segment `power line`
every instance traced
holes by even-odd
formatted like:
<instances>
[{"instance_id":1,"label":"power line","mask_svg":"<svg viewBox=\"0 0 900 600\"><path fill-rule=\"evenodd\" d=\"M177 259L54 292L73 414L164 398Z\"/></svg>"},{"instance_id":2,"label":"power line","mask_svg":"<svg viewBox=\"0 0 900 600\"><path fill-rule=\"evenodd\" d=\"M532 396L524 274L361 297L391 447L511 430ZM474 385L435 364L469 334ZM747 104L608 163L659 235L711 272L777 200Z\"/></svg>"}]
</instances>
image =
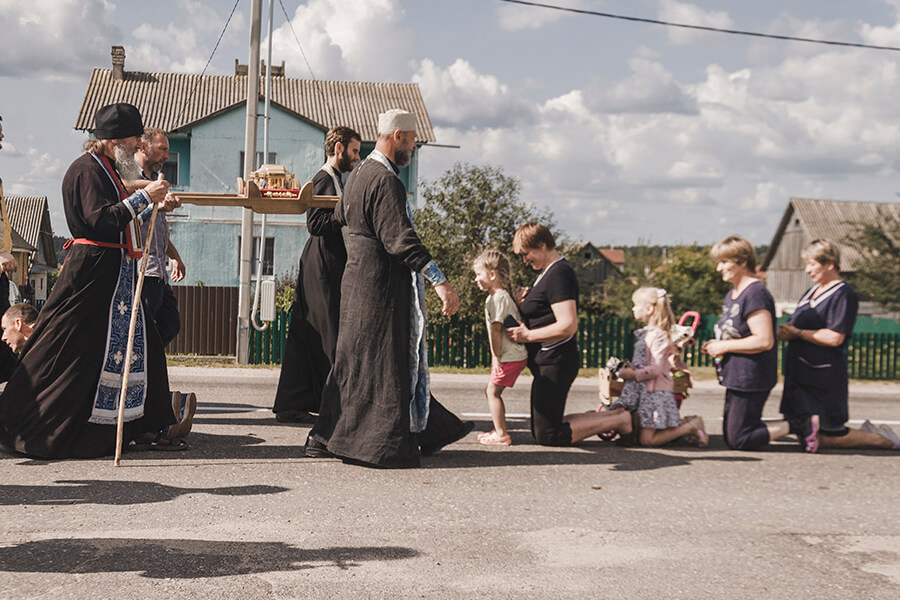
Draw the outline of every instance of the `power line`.
<instances>
[{"instance_id":1,"label":"power line","mask_svg":"<svg viewBox=\"0 0 900 600\"><path fill-rule=\"evenodd\" d=\"M293 27L291 18L289 17L282 0L278 0L287 23L292 33L312 78L314 86L320 97L329 117L331 127L339 125L335 121L334 115L331 109L331 105L323 91L319 85L319 82L314 73L301 44L296 32Z\"/></svg>"},{"instance_id":2,"label":"power line","mask_svg":"<svg viewBox=\"0 0 900 600\"><path fill-rule=\"evenodd\" d=\"M780 35L688 24L669 22L660 20L628 16L559 6L535 2L519 0L498 0L503 2L600 17L689 29L729 34L773 39L787 41L792 41L878 50L900 51L900 47L873 45L858 43Z\"/></svg>"},{"instance_id":3,"label":"power line","mask_svg":"<svg viewBox=\"0 0 900 600\"><path fill-rule=\"evenodd\" d=\"M181 123L180 122L185 110L190 103L196 90L211 62L217 50L231 20L234 15L240 0L236 0L234 5L221 33L220 34L209 58L206 64L195 82L187 99L183 105L181 110L175 122L175 124Z\"/></svg>"}]
</instances>

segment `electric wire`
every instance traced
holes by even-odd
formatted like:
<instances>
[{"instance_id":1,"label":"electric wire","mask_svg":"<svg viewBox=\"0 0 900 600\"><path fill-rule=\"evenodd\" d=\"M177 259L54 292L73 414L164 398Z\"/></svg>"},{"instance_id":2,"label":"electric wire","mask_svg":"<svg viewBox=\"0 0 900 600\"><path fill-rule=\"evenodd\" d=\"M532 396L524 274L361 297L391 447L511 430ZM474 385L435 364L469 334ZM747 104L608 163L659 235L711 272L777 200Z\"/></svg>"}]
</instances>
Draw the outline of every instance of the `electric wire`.
<instances>
[{"instance_id":1,"label":"electric wire","mask_svg":"<svg viewBox=\"0 0 900 600\"><path fill-rule=\"evenodd\" d=\"M201 81L212 60L215 55L218 48L241 0L236 0L229 16L219 36L206 64L194 83L189 95L182 107L173 125L181 126L181 119L187 107L191 102L195 92Z\"/></svg>"},{"instance_id":2,"label":"electric wire","mask_svg":"<svg viewBox=\"0 0 900 600\"><path fill-rule=\"evenodd\" d=\"M680 28L706 31L720 33L799 42L878 50L895 51L900 51L900 47L867 44L772 34L681 23L670 22L661 20L629 16L583 9L572 8L542 3L520 0L498 0L508 3L586 15Z\"/></svg>"},{"instance_id":3,"label":"electric wire","mask_svg":"<svg viewBox=\"0 0 900 600\"><path fill-rule=\"evenodd\" d=\"M332 127L339 125L335 120L333 112L331 109L331 104L321 87L318 80L315 75L297 34L293 27L292 21L286 10L282 0L278 0L287 23L292 33L312 78L314 88L319 95L329 119L329 125Z\"/></svg>"}]
</instances>

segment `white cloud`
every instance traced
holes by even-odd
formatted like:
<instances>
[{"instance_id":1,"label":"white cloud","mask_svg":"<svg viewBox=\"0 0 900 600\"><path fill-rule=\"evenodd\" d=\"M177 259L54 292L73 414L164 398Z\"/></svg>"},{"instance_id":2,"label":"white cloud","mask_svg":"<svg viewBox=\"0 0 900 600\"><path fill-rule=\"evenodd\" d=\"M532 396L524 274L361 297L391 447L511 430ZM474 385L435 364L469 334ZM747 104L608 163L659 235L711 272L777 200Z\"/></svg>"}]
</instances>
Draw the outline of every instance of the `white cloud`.
<instances>
[{"instance_id":1,"label":"white cloud","mask_svg":"<svg viewBox=\"0 0 900 600\"><path fill-rule=\"evenodd\" d=\"M694 4L681 2L674 0L660 0L658 14L660 20L681 24L730 29L734 29L734 23L726 11L707 11ZM667 29L669 38L673 43L686 45L704 43L717 43L722 41L723 34L682 28L671 27Z\"/></svg>"},{"instance_id":2,"label":"white cloud","mask_svg":"<svg viewBox=\"0 0 900 600\"><path fill-rule=\"evenodd\" d=\"M406 57L410 56L413 42L413 32L403 25L404 12L398 0L312 0L297 7L291 21L297 38L286 23L273 32L273 55L285 59L290 77L309 78L310 74L303 56L305 54L317 79L353 79L363 81L407 81L413 67ZM297 42L298 37L302 45L302 54Z\"/></svg>"},{"instance_id":3,"label":"white cloud","mask_svg":"<svg viewBox=\"0 0 900 600\"><path fill-rule=\"evenodd\" d=\"M28 165L28 171L17 179L17 183L26 185L38 183L42 183L48 180L61 179L63 172L63 161L58 158L34 148L29 148L25 153Z\"/></svg>"},{"instance_id":4,"label":"white cloud","mask_svg":"<svg viewBox=\"0 0 900 600\"><path fill-rule=\"evenodd\" d=\"M553 210L562 229L574 237L602 243L633 242L641 237L670 241L711 241L736 232L758 241L768 240L790 196L871 199L870 185L878 178L882 186L900 173L900 108L893 99L900 95L900 72L892 56L856 50L820 51L812 55L802 54L762 66L729 69L710 63L699 82L682 82L664 67L661 59L637 50L629 63L633 73L602 88L595 82L532 105L533 122L512 126L499 120L489 127L468 127L465 119L447 120L437 132L442 142L461 144L461 151L423 150L420 165L424 177L435 177L457 160L498 165L522 182L522 198ZM660 110L669 98L689 99L692 110ZM491 79L489 89L503 89L502 81Z\"/></svg>"},{"instance_id":5,"label":"white cloud","mask_svg":"<svg viewBox=\"0 0 900 600\"><path fill-rule=\"evenodd\" d=\"M615 113L674 113L693 114L697 112L696 103L684 86L675 81L674 76L658 62L652 59L640 57L633 57L628 62L633 74L621 81L611 84L595 80L586 90L591 108L602 112Z\"/></svg>"},{"instance_id":6,"label":"white cloud","mask_svg":"<svg viewBox=\"0 0 900 600\"><path fill-rule=\"evenodd\" d=\"M458 59L446 69L442 69L429 59L424 59L411 79L419 85L432 121L437 125L452 125L462 127L502 127L531 120L534 112L533 107L516 95L495 76L479 74L466 60Z\"/></svg>"},{"instance_id":7,"label":"white cloud","mask_svg":"<svg viewBox=\"0 0 900 600\"><path fill-rule=\"evenodd\" d=\"M109 47L122 37L114 22L115 6L107 0L0 0L0 76L23 77L39 77L49 79L83 79L90 68L109 61Z\"/></svg>"},{"instance_id":8,"label":"white cloud","mask_svg":"<svg viewBox=\"0 0 900 600\"><path fill-rule=\"evenodd\" d=\"M575 14L563 11L531 6L508 3L502 3L497 7L496 12L499 26L503 29L509 31L534 30L562 19L575 16ZM570 0L566 2L562 0L557 0L551 4L568 8L582 9L589 8L584 0Z\"/></svg>"}]
</instances>

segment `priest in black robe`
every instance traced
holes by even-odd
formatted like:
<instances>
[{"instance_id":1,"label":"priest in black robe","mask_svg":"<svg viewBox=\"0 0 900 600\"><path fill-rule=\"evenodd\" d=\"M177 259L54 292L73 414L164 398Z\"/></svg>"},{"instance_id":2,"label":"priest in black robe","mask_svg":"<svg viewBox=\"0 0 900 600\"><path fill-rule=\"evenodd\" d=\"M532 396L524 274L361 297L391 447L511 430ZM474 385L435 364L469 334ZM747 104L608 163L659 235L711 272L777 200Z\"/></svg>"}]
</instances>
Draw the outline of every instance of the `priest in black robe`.
<instances>
[{"instance_id":1,"label":"priest in black robe","mask_svg":"<svg viewBox=\"0 0 900 600\"><path fill-rule=\"evenodd\" d=\"M131 223L136 217L148 218L154 202L165 212L178 206L177 199L167 193L168 183L156 181L129 196L119 171L136 167L133 157L143 131L142 119L136 107L122 103L101 107L95 117L95 139L86 142L86 152L72 163L63 179L62 192L67 225L74 239L58 280L41 311L0 400L0 444L8 450L39 458L96 457L114 453L116 434L114 394L122 387L114 372L121 369L128 324L122 336L122 318L130 319L131 306L120 299L133 296L139 253L135 252ZM125 443L142 435L168 446L162 431L175 422L169 394L164 351L152 319L142 319L135 336L136 346L126 404ZM121 174L134 180L138 172Z\"/></svg>"},{"instance_id":2,"label":"priest in black robe","mask_svg":"<svg viewBox=\"0 0 900 600\"><path fill-rule=\"evenodd\" d=\"M342 225L347 258L341 289L340 319L335 361L323 392L322 411L333 425L331 432L315 432L313 438L332 454L347 461L368 466L393 468L418 467L421 454L429 454L469 433L473 423L463 423L431 397L425 342L424 279L429 281L442 301L444 314L455 314L459 299L415 231L410 216L406 191L398 176L399 168L408 165L415 147L415 115L397 108L379 116L377 143L374 152L353 171L334 213Z\"/></svg>"},{"instance_id":3,"label":"priest in black robe","mask_svg":"<svg viewBox=\"0 0 900 600\"><path fill-rule=\"evenodd\" d=\"M325 381L333 363L337 339L341 281L347 256L341 232L341 225L335 218L333 208L310 208L307 212L307 228L310 236L301 255L289 328L273 410L279 423L314 423L317 419L310 413L318 413ZM326 162L312 179L313 195L342 196L342 174L350 172L359 160L361 136L351 128L340 126L328 130L325 139Z\"/></svg>"}]
</instances>

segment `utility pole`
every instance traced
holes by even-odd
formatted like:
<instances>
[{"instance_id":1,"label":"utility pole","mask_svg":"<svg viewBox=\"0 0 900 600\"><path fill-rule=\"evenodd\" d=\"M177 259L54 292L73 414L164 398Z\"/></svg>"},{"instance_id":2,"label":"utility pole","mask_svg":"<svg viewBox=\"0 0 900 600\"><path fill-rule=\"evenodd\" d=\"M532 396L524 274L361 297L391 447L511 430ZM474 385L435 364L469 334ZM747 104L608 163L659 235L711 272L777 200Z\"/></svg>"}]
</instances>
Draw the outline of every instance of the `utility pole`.
<instances>
[{"instance_id":1,"label":"utility pole","mask_svg":"<svg viewBox=\"0 0 900 600\"><path fill-rule=\"evenodd\" d=\"M249 182L251 173L255 170L259 92L260 44L262 0L251 0L251 11L250 44L248 67L248 84L247 95L244 170L244 180ZM254 219L252 210L245 207L242 211L239 278L240 282L239 293L236 358L238 364L249 364L250 323L250 281Z\"/></svg>"}]
</instances>

